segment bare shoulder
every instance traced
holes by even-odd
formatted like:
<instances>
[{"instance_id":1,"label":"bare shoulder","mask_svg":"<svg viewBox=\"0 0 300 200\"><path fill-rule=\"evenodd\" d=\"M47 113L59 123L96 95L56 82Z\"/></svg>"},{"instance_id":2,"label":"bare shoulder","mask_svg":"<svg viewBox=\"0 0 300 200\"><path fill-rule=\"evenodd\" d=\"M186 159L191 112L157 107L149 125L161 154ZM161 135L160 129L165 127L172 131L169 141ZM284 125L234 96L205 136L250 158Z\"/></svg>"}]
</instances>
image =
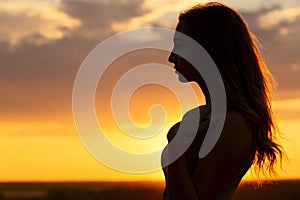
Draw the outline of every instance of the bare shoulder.
<instances>
[{"instance_id":1,"label":"bare shoulder","mask_svg":"<svg viewBox=\"0 0 300 200\"><path fill-rule=\"evenodd\" d=\"M228 110L226 116L226 118L222 132L217 145L216 144L216 148L225 153L235 155L240 154L244 154L250 152L253 146L254 139L253 135L255 134L253 129L251 126L250 122L240 113L236 111L232 110Z\"/></svg>"},{"instance_id":2,"label":"bare shoulder","mask_svg":"<svg viewBox=\"0 0 300 200\"><path fill-rule=\"evenodd\" d=\"M226 119L224 125L223 132L230 135L230 136L240 138L247 138L251 140L252 140L253 134L253 129L249 120L240 113L236 111L232 110L228 110L226 115Z\"/></svg>"}]
</instances>

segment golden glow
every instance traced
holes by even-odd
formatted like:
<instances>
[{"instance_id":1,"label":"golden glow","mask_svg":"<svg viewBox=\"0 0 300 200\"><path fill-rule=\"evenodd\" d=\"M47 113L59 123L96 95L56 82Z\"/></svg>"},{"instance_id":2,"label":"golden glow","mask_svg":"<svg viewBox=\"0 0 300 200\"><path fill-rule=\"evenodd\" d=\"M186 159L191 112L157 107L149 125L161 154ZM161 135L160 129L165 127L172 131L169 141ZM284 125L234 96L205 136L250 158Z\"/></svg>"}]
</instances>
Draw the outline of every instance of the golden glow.
<instances>
[{"instance_id":1,"label":"golden glow","mask_svg":"<svg viewBox=\"0 0 300 200\"><path fill-rule=\"evenodd\" d=\"M0 132L2 137L12 138L14 137L18 138L37 137L37 136L42 138L44 137L55 136L64 137L69 135L74 129L73 127L68 126L68 125L53 121L39 122L26 121L26 122L22 121L18 122L14 121L15 122L1 122L0 125Z\"/></svg>"},{"instance_id":2,"label":"golden glow","mask_svg":"<svg viewBox=\"0 0 300 200\"><path fill-rule=\"evenodd\" d=\"M8 123L1 123L0 138L1 163L0 168L1 174L0 181L30 181L34 180L45 181L85 180L163 180L163 176L161 171L153 173L140 175L132 175L115 171L108 168L97 161L85 150L78 137L73 124L63 124L51 122L10 122ZM280 123L281 131L284 133L282 141L284 147L289 157L289 162L284 162L284 168L286 172L279 172L281 179L293 179L300 178L299 170L300 166L299 158L300 152L300 136L297 130L300 130L300 119L295 120L287 120ZM119 135L117 138L113 138L115 143L116 140L123 146L128 149L128 146L134 145L141 148L143 145L132 143L125 141L122 145ZM249 172L243 180L250 180L256 178ZM149 151L148 147L143 151ZM130 149L135 152L138 149ZM136 112L136 116L141 115ZM116 131L111 128L111 132ZM163 146L161 142L158 146Z\"/></svg>"},{"instance_id":3,"label":"golden glow","mask_svg":"<svg viewBox=\"0 0 300 200\"><path fill-rule=\"evenodd\" d=\"M1 163L0 167L1 173L0 181L100 181L145 180L159 180L162 176L161 171L143 175L132 175L115 171L103 165L94 159L86 150L81 143L74 129L74 131L68 134L73 136L68 137L50 136L50 132L42 133L48 137L41 136L17 138L16 137L6 138L0 137L0 141ZM35 127L32 127L31 131L34 131ZM71 124L69 128L74 128Z\"/></svg>"},{"instance_id":4,"label":"golden glow","mask_svg":"<svg viewBox=\"0 0 300 200\"><path fill-rule=\"evenodd\" d=\"M299 101L300 103L300 98L291 98L289 99L282 100L278 101L275 101L273 105L275 112L276 115L279 120L280 121L284 121L297 119L299 116L300 110L300 106Z\"/></svg>"}]
</instances>

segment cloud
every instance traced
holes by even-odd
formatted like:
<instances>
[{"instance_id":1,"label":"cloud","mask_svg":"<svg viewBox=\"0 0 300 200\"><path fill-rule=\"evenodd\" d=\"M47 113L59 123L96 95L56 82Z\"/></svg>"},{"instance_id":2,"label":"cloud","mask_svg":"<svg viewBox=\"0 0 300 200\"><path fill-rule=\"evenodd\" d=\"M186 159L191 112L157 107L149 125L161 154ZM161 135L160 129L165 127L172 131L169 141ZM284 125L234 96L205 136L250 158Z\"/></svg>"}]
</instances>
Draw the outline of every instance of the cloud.
<instances>
[{"instance_id":1,"label":"cloud","mask_svg":"<svg viewBox=\"0 0 300 200\"><path fill-rule=\"evenodd\" d=\"M130 30L130 29L139 28L147 26L156 26L172 28L176 25L179 12L195 4L201 2L205 1L198 1L192 0L186 1L164 0L145 0L142 5L143 9L149 11L144 14L140 16L134 17L122 22L116 21L112 22L112 28L117 31Z\"/></svg>"},{"instance_id":2,"label":"cloud","mask_svg":"<svg viewBox=\"0 0 300 200\"><path fill-rule=\"evenodd\" d=\"M21 0L1 0L0 3L0 9L1 11L5 11L11 13L18 13L31 8L40 8L53 7L57 5L59 1L60 0L42 0L44 1L36 0L27 0L25 1Z\"/></svg>"},{"instance_id":3,"label":"cloud","mask_svg":"<svg viewBox=\"0 0 300 200\"><path fill-rule=\"evenodd\" d=\"M0 1L0 23L2 24L0 28L0 41L14 47L24 42L39 45L52 42L67 37L72 37L72 35L78 35L81 37L102 39L114 33L111 27L112 21L117 22L125 21L129 18L143 14L145 11L142 7L142 2L137 0L129 1L122 0L110 1L103 0L99 1L89 0L90 1L72 0L57 0L39 1L35 0L25 1L16 0L14 1Z\"/></svg>"},{"instance_id":4,"label":"cloud","mask_svg":"<svg viewBox=\"0 0 300 200\"><path fill-rule=\"evenodd\" d=\"M30 43L23 42L21 46L19 46L12 50L4 47L0 48L0 53L1 57L0 62L0 111L0 120L16 120L23 119L28 120L35 119L42 120L55 118L61 120L71 119L72 88L76 73L79 68L82 61L97 43L99 41L93 40L88 40L78 37L73 36L72 38L66 38L41 45L37 45Z\"/></svg>"},{"instance_id":5,"label":"cloud","mask_svg":"<svg viewBox=\"0 0 300 200\"><path fill-rule=\"evenodd\" d=\"M300 7L295 8L281 9L272 10L269 12L267 12L259 17L258 20L260 27L264 29L270 29L274 27L278 26L282 24L289 24L296 21L297 18L300 17Z\"/></svg>"},{"instance_id":6,"label":"cloud","mask_svg":"<svg viewBox=\"0 0 300 200\"><path fill-rule=\"evenodd\" d=\"M61 0L60 9L62 11L81 21L82 23L81 29L75 33L85 37L93 38L102 39L111 35L117 31L112 29L112 22L124 22L131 18L135 17L140 16L147 12L142 6L142 1L136 0L132 0L128 1L124 0L106 1L106 0L97 1L93 0L87 1L82 1L74 0L76 1L65 0Z\"/></svg>"},{"instance_id":7,"label":"cloud","mask_svg":"<svg viewBox=\"0 0 300 200\"><path fill-rule=\"evenodd\" d=\"M268 20L268 18L263 18L270 13L279 13L286 18L286 9L283 8L277 5L273 5L268 8L264 8L256 11L242 11L242 15L246 21L249 26L251 31L255 33L262 45L261 51L266 62L268 67L274 76L278 84L279 92L290 91L295 91L299 89L300 81L300 71L298 68L298 63L300 63L300 59L298 53L300 40L299 36L300 30L300 17L293 18L293 20L289 19L288 23L275 23L271 26L266 27L261 25L261 19ZM276 12L280 10L283 12ZM272 22L268 23L272 25Z\"/></svg>"},{"instance_id":8,"label":"cloud","mask_svg":"<svg viewBox=\"0 0 300 200\"><path fill-rule=\"evenodd\" d=\"M60 11L56 8L52 6L48 5L30 4L26 4L19 2L12 1L12 2L1 3L3 7L0 7L0 22L1 20L0 34L1 42L7 43L11 46L15 46L19 44L25 40L38 45L51 42L62 38L70 34L70 31L79 27L81 23L78 19L74 19L65 13Z\"/></svg>"},{"instance_id":9,"label":"cloud","mask_svg":"<svg viewBox=\"0 0 300 200\"><path fill-rule=\"evenodd\" d=\"M178 6L179 2L175 3L175 6L169 6L170 2L166 1L164 1L160 2L161 6L157 7L152 6L157 4L158 2L153 2L149 3L149 1L145 1L143 5L144 8L149 9L149 12L148 12L143 15L131 18L126 21L120 22L116 22L115 20L112 24L112 28L117 31L128 30L136 28L142 28L140 27L150 26L153 24L158 24L163 22L165 26L170 26L170 24L175 24L177 15L175 11L177 11ZM165 20L160 20L163 19Z\"/></svg>"}]
</instances>

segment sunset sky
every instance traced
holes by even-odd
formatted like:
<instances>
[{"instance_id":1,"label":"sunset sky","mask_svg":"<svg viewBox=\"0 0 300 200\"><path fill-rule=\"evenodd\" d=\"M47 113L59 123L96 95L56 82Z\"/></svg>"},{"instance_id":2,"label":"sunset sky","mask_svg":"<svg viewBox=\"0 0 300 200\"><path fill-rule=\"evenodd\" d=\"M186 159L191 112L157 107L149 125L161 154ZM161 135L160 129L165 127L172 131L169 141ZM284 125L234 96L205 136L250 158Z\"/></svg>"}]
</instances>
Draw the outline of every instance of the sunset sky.
<instances>
[{"instance_id":1,"label":"sunset sky","mask_svg":"<svg viewBox=\"0 0 300 200\"><path fill-rule=\"evenodd\" d=\"M183 0L25 0L0 0L0 144L0 181L115 181L138 180L163 180L162 170L141 174L130 174L114 170L100 163L86 150L77 133L72 114L72 90L77 71L85 58L97 44L116 33L137 28L153 26L173 29L176 25L179 11L202 1ZM283 165L285 171L280 173L280 179L300 179L300 104L300 59L299 55L300 33L300 2L296 0L272 0L266 1L256 0L248 1L244 0L236 1L227 0L223 1L239 10L251 29L258 37L263 46L262 52L268 66L278 83L278 93L274 100L274 107L282 134L281 140L289 158ZM181 118L182 113L196 105L188 100L184 101L182 112L175 94L167 88L157 85L146 85L138 89L128 102L132 119L137 125L144 126L151 122L148 112L152 105L159 104L165 108L165 126L153 140L133 141L121 132L114 123L112 114L109 108L110 102L107 95L113 88L114 80L122 75L115 70L106 74L103 85L99 84L96 97L97 116L111 141L127 151L148 152L162 148L166 143L165 134L169 127ZM125 58L121 58L111 66L115 69L121 65L127 67L155 61L167 65L167 52L145 52L136 53L138 60L132 54ZM189 86L178 83L174 74L173 84L182 91L181 95L185 96L185 91ZM134 132L140 130L133 126L128 128ZM160 117L162 112L154 113L153 116ZM253 179L249 174L244 178ZM199 93L199 101L204 102Z\"/></svg>"}]
</instances>

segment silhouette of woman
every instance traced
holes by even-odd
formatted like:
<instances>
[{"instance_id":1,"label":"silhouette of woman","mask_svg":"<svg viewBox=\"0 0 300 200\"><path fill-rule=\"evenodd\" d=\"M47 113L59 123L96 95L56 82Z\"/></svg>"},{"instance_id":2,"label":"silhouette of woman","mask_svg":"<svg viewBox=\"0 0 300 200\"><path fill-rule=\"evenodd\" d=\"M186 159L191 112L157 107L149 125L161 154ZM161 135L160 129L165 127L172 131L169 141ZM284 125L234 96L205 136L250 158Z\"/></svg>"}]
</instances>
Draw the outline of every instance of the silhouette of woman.
<instances>
[{"instance_id":1,"label":"silhouette of woman","mask_svg":"<svg viewBox=\"0 0 300 200\"><path fill-rule=\"evenodd\" d=\"M181 75L189 82L197 82L205 95L206 105L199 107L201 117L197 133L192 143L184 153L174 162L163 168L165 174L166 186L163 199L174 200L194 199L209 200L217 199L226 200L232 199L240 181L253 163L257 172L262 172L272 176L276 173L274 168L277 162L282 159L284 149L274 140L277 132L277 126L272 114L271 101L272 77L265 65L260 55L255 37L248 29L245 23L237 11L223 4L214 2L199 4L180 14L176 31L187 35L199 43L209 54L217 66L224 83L227 99L227 111L224 126L218 141L210 153L205 158L198 158L198 153L206 133L210 119L211 103L209 92L207 87L201 76L193 66L183 58L172 52L169 58L169 62L173 63L175 70L179 73L179 81L184 81ZM170 129L167 135L169 143L175 137L181 122L179 122ZM174 39L174 48L178 47L183 48L184 44L179 44ZM188 115L189 111L184 117Z\"/></svg>"}]
</instances>

